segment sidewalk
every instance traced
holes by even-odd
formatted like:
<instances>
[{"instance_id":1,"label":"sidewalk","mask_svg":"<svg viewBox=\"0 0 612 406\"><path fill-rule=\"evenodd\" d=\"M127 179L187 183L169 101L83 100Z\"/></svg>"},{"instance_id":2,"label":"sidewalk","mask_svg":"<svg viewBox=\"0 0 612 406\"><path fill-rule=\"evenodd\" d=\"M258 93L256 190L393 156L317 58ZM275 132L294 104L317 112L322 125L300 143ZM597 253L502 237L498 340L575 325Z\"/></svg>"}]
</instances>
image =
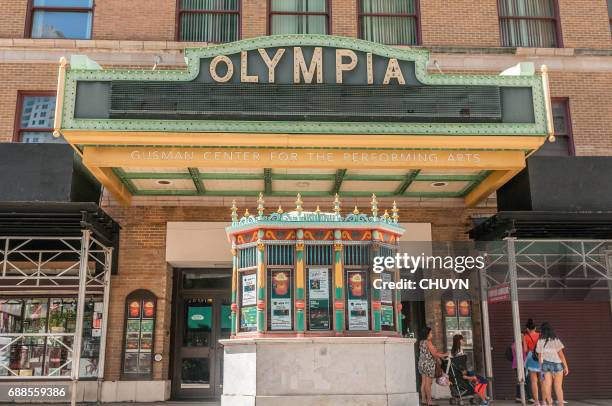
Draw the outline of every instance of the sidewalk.
<instances>
[{"instance_id":1,"label":"sidewalk","mask_svg":"<svg viewBox=\"0 0 612 406\"><path fill-rule=\"evenodd\" d=\"M612 399L607 400L605 399L597 399L595 400L579 400L581 401L568 400L567 406L612 406ZM491 404L497 406L519 406L520 404L513 401L503 400L505 401L492 401ZM440 406L448 404L448 402L439 401L441 402L437 402Z\"/></svg>"},{"instance_id":2,"label":"sidewalk","mask_svg":"<svg viewBox=\"0 0 612 406\"><path fill-rule=\"evenodd\" d=\"M210 401L186 401L182 402L178 401L169 401L167 402L141 403L128 402L130 403L103 403L103 406L197 406L220 406L220 402ZM577 401L569 400L567 406L612 406L612 399L607 400L603 399L598 399L596 400L583 400ZM513 401L504 400L502 401L492 401L490 405L501 406L517 406L520 404ZM442 399L434 401L440 406L451 405L447 400ZM34 405L34 403L0 403L0 405ZM63 406L70 406L67 404L48 403L44 405ZM94 406L96 403L83 403L79 406ZM404 405L407 406L420 406L418 405ZM339 406L350 406L348 405L336 405ZM328 406L336 406L331 404Z\"/></svg>"}]
</instances>

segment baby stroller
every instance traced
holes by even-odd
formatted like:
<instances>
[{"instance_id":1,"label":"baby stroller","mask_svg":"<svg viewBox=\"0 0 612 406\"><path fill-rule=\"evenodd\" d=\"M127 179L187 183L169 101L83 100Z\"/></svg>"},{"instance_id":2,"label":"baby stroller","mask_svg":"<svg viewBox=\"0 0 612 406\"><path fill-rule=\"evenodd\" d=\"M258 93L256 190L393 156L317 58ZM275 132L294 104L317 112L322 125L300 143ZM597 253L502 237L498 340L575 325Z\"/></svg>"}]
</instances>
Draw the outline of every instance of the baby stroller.
<instances>
[{"instance_id":1,"label":"baby stroller","mask_svg":"<svg viewBox=\"0 0 612 406\"><path fill-rule=\"evenodd\" d=\"M461 355L456 357L449 357L442 360L442 366L449 378L451 396L450 400L450 404L456 404L462 406L468 402L472 404L476 404L479 403L472 385L469 381L463 378L463 371L467 370L467 355Z\"/></svg>"}]
</instances>

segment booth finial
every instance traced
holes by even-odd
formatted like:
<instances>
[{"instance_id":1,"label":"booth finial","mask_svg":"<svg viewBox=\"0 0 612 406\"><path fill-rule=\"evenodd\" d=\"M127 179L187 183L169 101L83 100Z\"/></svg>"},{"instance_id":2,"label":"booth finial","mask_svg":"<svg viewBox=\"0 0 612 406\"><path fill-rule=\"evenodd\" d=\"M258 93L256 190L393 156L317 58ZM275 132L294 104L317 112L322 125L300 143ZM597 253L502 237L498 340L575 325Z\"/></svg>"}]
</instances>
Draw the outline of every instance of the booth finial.
<instances>
[{"instance_id":1,"label":"booth finial","mask_svg":"<svg viewBox=\"0 0 612 406\"><path fill-rule=\"evenodd\" d=\"M244 217L249 217L250 215L249 210L248 212L248 208L245 210Z\"/></svg>"},{"instance_id":2,"label":"booth finial","mask_svg":"<svg viewBox=\"0 0 612 406\"><path fill-rule=\"evenodd\" d=\"M356 205L353 211L353 214L358 215L359 213L358 207Z\"/></svg>"},{"instance_id":3,"label":"booth finial","mask_svg":"<svg viewBox=\"0 0 612 406\"><path fill-rule=\"evenodd\" d=\"M383 215L382 218L386 220L389 218L388 210L385 210Z\"/></svg>"},{"instance_id":4,"label":"booth finial","mask_svg":"<svg viewBox=\"0 0 612 406\"><path fill-rule=\"evenodd\" d=\"M236 201L234 200L232 201L231 212L231 218L233 222L237 222L238 220L238 216L237 212Z\"/></svg>"},{"instance_id":5,"label":"booth finial","mask_svg":"<svg viewBox=\"0 0 612 406\"><path fill-rule=\"evenodd\" d=\"M335 194L334 205L334 211L337 217L338 216L340 215L340 202L338 193Z\"/></svg>"},{"instance_id":6,"label":"booth finial","mask_svg":"<svg viewBox=\"0 0 612 406\"><path fill-rule=\"evenodd\" d=\"M261 192L259 193L258 204L258 215L260 218L263 217L264 213L264 204L263 193Z\"/></svg>"},{"instance_id":7,"label":"booth finial","mask_svg":"<svg viewBox=\"0 0 612 406\"><path fill-rule=\"evenodd\" d=\"M282 206L280 205L279 204L277 211L278 214L282 214L283 212Z\"/></svg>"},{"instance_id":8,"label":"booth finial","mask_svg":"<svg viewBox=\"0 0 612 406\"><path fill-rule=\"evenodd\" d=\"M373 192L372 197L371 206L372 214L375 221L378 217L378 202L375 194Z\"/></svg>"},{"instance_id":9,"label":"booth finial","mask_svg":"<svg viewBox=\"0 0 612 406\"><path fill-rule=\"evenodd\" d=\"M392 218L394 223L397 223L399 219L399 215L398 214L399 210L395 201L393 201L392 213Z\"/></svg>"},{"instance_id":10,"label":"booth finial","mask_svg":"<svg viewBox=\"0 0 612 406\"><path fill-rule=\"evenodd\" d=\"M302 213L303 209L302 205L303 203L300 192L297 194L297 198L295 202L296 204L296 211L300 214Z\"/></svg>"},{"instance_id":11,"label":"booth finial","mask_svg":"<svg viewBox=\"0 0 612 406\"><path fill-rule=\"evenodd\" d=\"M321 206L317 205L315 212L317 215L320 214L320 207Z\"/></svg>"}]
</instances>

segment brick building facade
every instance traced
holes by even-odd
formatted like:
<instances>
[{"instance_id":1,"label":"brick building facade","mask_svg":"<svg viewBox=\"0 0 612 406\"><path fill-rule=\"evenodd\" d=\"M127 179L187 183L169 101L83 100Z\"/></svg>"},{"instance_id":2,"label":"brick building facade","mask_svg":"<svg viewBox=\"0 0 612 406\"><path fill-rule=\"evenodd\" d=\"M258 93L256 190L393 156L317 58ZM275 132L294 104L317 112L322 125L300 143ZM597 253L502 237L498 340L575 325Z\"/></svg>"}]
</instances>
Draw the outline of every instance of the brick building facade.
<instances>
[{"instance_id":1,"label":"brick building facade","mask_svg":"<svg viewBox=\"0 0 612 406\"><path fill-rule=\"evenodd\" d=\"M557 47L505 46L500 27L500 7L497 0L416 0L417 42L412 47L431 51L428 72L454 74L496 74L520 62L534 62L537 72L542 64L549 67L551 96L561 107L566 126L559 134L568 138L566 151L556 149L551 153L581 156L612 156L612 51L611 15L606 0L550 0L557 37ZM201 42L178 41L181 25L178 7L181 1L159 0L146 5L137 0L100 0L92 2L90 32L86 38L31 38L36 7L34 0L16 0L5 3L0 10L0 111L0 142L20 142L27 128L20 124L24 97L56 92L59 57L84 54L105 68L160 70L184 67L184 48L208 45ZM121 206L106 189L100 206L122 226L118 271L112 278L107 345L105 380L122 380L125 299L135 288L151 290L158 299L154 351L163 355L161 362L153 362L152 379L168 381L172 378L172 340L173 272L165 257L167 222L185 222L230 221L230 207L233 196L221 197L137 196L129 207ZM465 240L476 219L496 213L496 196L492 195L473 208L467 208L456 198L398 197L402 223L430 223L431 239L435 241ZM239 40L269 35L271 0L243 0L239 2ZM361 10L357 0L329 0L327 4L328 34L358 38ZM444 336L440 303L427 303L426 322L433 327L436 344L442 348ZM331 208L331 198L305 198L304 208L312 210L318 205ZM255 198L238 197L239 208L256 212ZM266 202L269 207L293 204L293 198L271 197ZM344 207L367 206L368 198L345 198ZM382 198L382 204L389 206L392 200Z\"/></svg>"}]
</instances>

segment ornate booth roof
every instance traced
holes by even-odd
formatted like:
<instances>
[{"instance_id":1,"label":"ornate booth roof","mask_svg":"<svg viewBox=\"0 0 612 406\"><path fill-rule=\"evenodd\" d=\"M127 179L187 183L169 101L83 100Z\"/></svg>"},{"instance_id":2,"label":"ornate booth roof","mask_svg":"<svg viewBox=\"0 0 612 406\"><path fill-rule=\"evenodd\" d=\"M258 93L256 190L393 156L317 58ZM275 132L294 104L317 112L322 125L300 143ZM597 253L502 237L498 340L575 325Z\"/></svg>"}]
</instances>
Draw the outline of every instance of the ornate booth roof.
<instances>
[{"instance_id":1,"label":"ornate booth roof","mask_svg":"<svg viewBox=\"0 0 612 406\"><path fill-rule=\"evenodd\" d=\"M247 209L243 216L238 216L238 209L234 202L232 206L232 225L226 228L228 235L242 234L254 229L292 229L345 230L376 229L400 236L404 233L404 228L399 225L399 209L394 201L390 215L386 209L380 216L376 195L372 195L371 208L371 216L355 207L353 211L342 216L341 212L339 196L335 196L333 212L322 212L318 206L316 211L303 211L302 206L301 194L297 194L296 209L285 213L280 205L277 210L265 215L263 195L261 192L258 201L258 214L250 214Z\"/></svg>"}]
</instances>

